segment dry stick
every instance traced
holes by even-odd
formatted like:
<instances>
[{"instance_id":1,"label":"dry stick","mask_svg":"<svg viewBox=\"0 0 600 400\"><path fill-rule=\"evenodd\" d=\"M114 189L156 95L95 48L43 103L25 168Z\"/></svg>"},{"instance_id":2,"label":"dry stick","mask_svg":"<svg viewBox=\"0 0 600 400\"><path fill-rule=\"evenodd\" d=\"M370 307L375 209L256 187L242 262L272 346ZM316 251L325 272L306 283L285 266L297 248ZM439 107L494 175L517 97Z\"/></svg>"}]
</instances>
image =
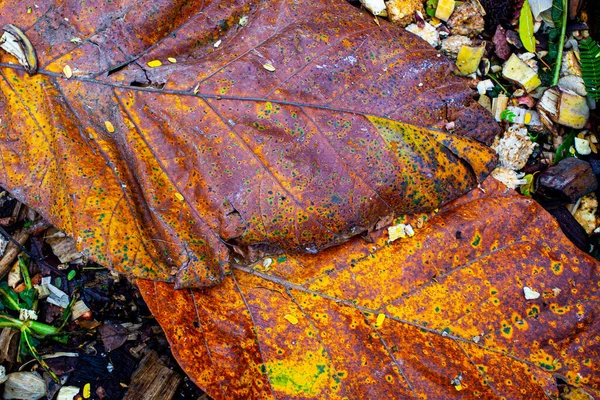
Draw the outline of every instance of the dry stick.
<instances>
[{"instance_id":1,"label":"dry stick","mask_svg":"<svg viewBox=\"0 0 600 400\"><path fill-rule=\"evenodd\" d=\"M0 278L4 277L5 274L9 272L14 262L18 255L21 251L25 242L29 239L30 235L26 228L22 228L15 233L14 237L10 235L0 226L0 233L7 238L10 242L6 248L5 252L3 256L0 260Z\"/></svg>"},{"instance_id":2,"label":"dry stick","mask_svg":"<svg viewBox=\"0 0 600 400\"><path fill-rule=\"evenodd\" d=\"M15 238L10 234L0 225L0 234L10 241L9 245L8 245L4 255L0 260L0 279L10 270L15 259L21 251L27 255L28 257L39 265L44 265L61 276L67 276L63 272L39 258L30 253L24 246L24 243L29 239L30 235L29 229L24 227L15 233ZM11 260L7 261L9 257ZM10 251L10 257L8 256Z\"/></svg>"}]
</instances>

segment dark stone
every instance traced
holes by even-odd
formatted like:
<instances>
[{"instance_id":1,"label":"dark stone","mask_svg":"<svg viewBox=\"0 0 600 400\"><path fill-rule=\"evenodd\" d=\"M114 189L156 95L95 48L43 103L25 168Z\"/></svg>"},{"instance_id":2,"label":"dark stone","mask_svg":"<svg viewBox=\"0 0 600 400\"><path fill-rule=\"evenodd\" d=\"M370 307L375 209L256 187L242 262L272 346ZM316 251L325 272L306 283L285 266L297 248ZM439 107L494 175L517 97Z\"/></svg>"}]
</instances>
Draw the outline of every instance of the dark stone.
<instances>
[{"instance_id":1,"label":"dark stone","mask_svg":"<svg viewBox=\"0 0 600 400\"><path fill-rule=\"evenodd\" d=\"M562 160L557 164L542 172L539 178L538 183L537 193L549 199L558 199L562 198L567 200L572 203L581 197L595 190L598 186L598 182L591 165L587 162L576 158L571 157Z\"/></svg>"}]
</instances>

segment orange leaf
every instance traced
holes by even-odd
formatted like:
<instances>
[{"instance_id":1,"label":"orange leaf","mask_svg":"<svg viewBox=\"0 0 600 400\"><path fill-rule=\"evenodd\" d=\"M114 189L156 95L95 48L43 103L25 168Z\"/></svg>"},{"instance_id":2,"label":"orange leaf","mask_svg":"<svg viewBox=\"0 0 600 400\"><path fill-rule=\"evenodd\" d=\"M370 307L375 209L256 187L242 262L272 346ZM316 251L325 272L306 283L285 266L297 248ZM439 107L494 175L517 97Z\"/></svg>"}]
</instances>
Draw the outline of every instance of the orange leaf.
<instances>
[{"instance_id":1,"label":"orange leaf","mask_svg":"<svg viewBox=\"0 0 600 400\"><path fill-rule=\"evenodd\" d=\"M21 26L38 59L38 73L29 77L11 54L0 53L0 148L2 166L0 185L76 239L79 249L92 259L118 271L145 278L176 283L179 288L217 285L229 271L233 257L251 262L265 253L312 253L346 241L402 214L428 212L474 188L494 164L494 153L470 137L489 143L499 129L492 117L475 102L465 81L451 74L454 63L436 54L427 43L393 26L375 27L369 17L343 0L329 1L246 0L201 2L158 1L114 2L90 1L82 13L78 2L46 1L28 15L19 1L0 2L0 22ZM453 121L455 135L435 130ZM64 65L77 72L65 79Z\"/></svg>"},{"instance_id":2,"label":"orange leaf","mask_svg":"<svg viewBox=\"0 0 600 400\"><path fill-rule=\"evenodd\" d=\"M386 245L382 235L374 246L380 250L370 253L372 245L356 240L314 256L283 257L267 272L236 265L221 285L205 290L174 290L171 284L137 280L143 296L167 335L176 357L188 375L214 399L245 398L528 398L558 397L557 378L599 395L600 377L598 373L600 323L596 316L600 282L596 261L573 246L563 235L555 221L534 201L516 194L490 178L483 185L486 192L476 190L447 206L412 237ZM527 300L522 289L530 286L542 294L539 299ZM284 320L288 314L302 315L294 325Z\"/></svg>"}]
</instances>

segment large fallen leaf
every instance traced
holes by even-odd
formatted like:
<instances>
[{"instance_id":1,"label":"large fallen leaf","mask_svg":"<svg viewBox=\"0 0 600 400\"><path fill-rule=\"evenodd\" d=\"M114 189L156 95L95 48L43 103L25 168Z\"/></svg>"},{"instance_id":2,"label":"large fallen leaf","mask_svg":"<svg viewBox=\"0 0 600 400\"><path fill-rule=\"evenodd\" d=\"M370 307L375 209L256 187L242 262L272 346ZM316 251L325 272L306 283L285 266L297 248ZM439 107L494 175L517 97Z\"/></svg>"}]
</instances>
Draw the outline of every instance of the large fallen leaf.
<instances>
[{"instance_id":1,"label":"large fallen leaf","mask_svg":"<svg viewBox=\"0 0 600 400\"><path fill-rule=\"evenodd\" d=\"M142 294L170 340L174 354L191 378L216 399L279 398L345 398L354 399L413 398L446 399L452 398L517 399L557 398L561 380L600 396L598 367L600 343L598 262L578 250L564 237L555 221L533 200L515 194L490 178L484 182L485 193L477 190L447 206L412 237L385 245L385 237L370 245L358 239L315 256L282 257L265 270L261 263L252 268L237 265L219 286L202 290L175 290L172 284L138 280ZM524 292L541 294L538 299L527 299Z\"/></svg>"},{"instance_id":2,"label":"large fallen leaf","mask_svg":"<svg viewBox=\"0 0 600 400\"><path fill-rule=\"evenodd\" d=\"M21 27L38 55L38 73L29 77L14 57L2 52L0 68L0 147L2 167L0 185L75 238L80 249L91 258L118 271L161 281L175 281L180 288L214 285L229 271L232 250L249 261L264 253L316 252L365 232L394 215L430 211L468 191L489 172L494 157L488 149L466 136L489 142L499 130L492 118L474 101L465 82L452 74L453 64L421 40L398 28L377 26L370 17L340 0L143 1L37 1L34 8L27 2L7 0L0 3L0 23ZM453 120L456 135L429 129L442 127Z\"/></svg>"}]
</instances>

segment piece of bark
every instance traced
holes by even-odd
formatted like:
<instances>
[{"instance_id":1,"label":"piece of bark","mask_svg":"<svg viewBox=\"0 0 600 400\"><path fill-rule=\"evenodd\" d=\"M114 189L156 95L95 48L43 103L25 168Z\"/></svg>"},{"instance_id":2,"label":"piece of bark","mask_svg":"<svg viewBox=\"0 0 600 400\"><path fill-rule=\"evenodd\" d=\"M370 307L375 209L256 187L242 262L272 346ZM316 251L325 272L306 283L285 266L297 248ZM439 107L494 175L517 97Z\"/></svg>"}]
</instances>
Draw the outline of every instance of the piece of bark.
<instances>
[{"instance_id":1,"label":"piece of bark","mask_svg":"<svg viewBox=\"0 0 600 400\"><path fill-rule=\"evenodd\" d=\"M506 30L500 25L498 25L495 33L493 37L493 42L495 46L495 52L497 56L503 60L507 60L510 56L512 52L506 38Z\"/></svg>"},{"instance_id":2,"label":"piece of bark","mask_svg":"<svg viewBox=\"0 0 600 400\"><path fill-rule=\"evenodd\" d=\"M160 360L155 352L151 351L143 358L133 376L124 400L135 400L139 399L152 400L172 399L181 381L181 377L175 372L164 365Z\"/></svg>"},{"instance_id":3,"label":"piece of bark","mask_svg":"<svg viewBox=\"0 0 600 400\"><path fill-rule=\"evenodd\" d=\"M591 248L590 246L591 242L587 234L584 229L569 211L566 207L549 208L544 207L558 222L562 231L572 243L576 245L580 249L585 252L589 252Z\"/></svg>"},{"instance_id":4,"label":"piece of bark","mask_svg":"<svg viewBox=\"0 0 600 400\"><path fill-rule=\"evenodd\" d=\"M21 250L15 243L11 241L8 244L3 255L0 259L0 279L4 277L10 270L14 262ZM30 235L28 228L21 228L12 235L12 238L20 244L24 245L27 240L29 239Z\"/></svg>"},{"instance_id":5,"label":"piece of bark","mask_svg":"<svg viewBox=\"0 0 600 400\"><path fill-rule=\"evenodd\" d=\"M19 331L13 329L7 328L3 328L0 334L0 363L14 363L16 359L18 345Z\"/></svg>"},{"instance_id":6,"label":"piece of bark","mask_svg":"<svg viewBox=\"0 0 600 400\"><path fill-rule=\"evenodd\" d=\"M0 225L5 226L9 226L13 224L17 221L18 221L19 214L22 208L22 203L18 202L14 205L14 207L10 215L2 218L0 218Z\"/></svg>"},{"instance_id":7,"label":"piece of bark","mask_svg":"<svg viewBox=\"0 0 600 400\"><path fill-rule=\"evenodd\" d=\"M83 256L76 248L74 239L53 227L49 229L47 235L45 236L45 240L51 247L54 254L59 258L60 262L64 264L66 263L73 262L77 263L82 262Z\"/></svg>"},{"instance_id":8,"label":"piece of bark","mask_svg":"<svg viewBox=\"0 0 600 400\"><path fill-rule=\"evenodd\" d=\"M571 157L562 160L557 164L549 168L545 171L541 173L538 183L538 188L537 192L547 198L550 198L563 196L572 203L581 197L593 191L597 188L598 184L596 177L593 172L591 165L587 162L576 158Z\"/></svg>"}]
</instances>

